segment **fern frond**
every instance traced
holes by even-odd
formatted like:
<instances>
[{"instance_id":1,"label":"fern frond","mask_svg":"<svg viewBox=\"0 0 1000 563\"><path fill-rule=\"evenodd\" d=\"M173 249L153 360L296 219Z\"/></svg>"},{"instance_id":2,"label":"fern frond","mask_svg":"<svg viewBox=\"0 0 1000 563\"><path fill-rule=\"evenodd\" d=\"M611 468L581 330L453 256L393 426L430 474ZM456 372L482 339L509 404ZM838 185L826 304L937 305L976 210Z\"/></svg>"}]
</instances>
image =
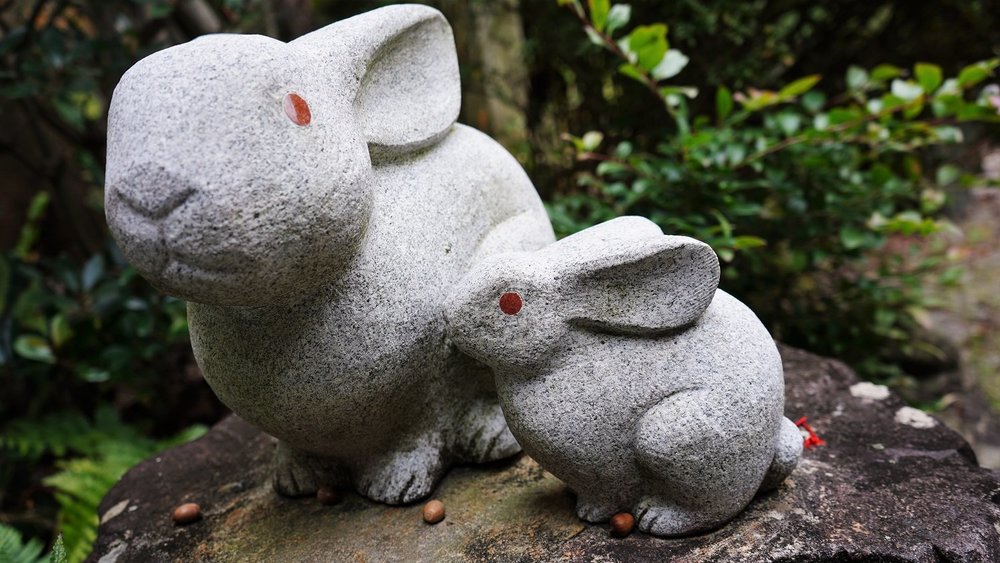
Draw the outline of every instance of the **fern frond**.
<instances>
[{"instance_id":1,"label":"fern frond","mask_svg":"<svg viewBox=\"0 0 1000 563\"><path fill-rule=\"evenodd\" d=\"M58 462L59 472L46 478L43 482L56 490L55 497L60 506L59 529L63 535L69 562L84 561L91 551L98 527L98 507L104 495L121 477L129 469L142 460L167 447L193 440L206 432L205 426L194 426L167 440L158 443L142 436L116 418L103 417L99 414L91 431L102 436L101 441L93 448L91 457L75 458Z\"/></svg>"},{"instance_id":2,"label":"fern frond","mask_svg":"<svg viewBox=\"0 0 1000 563\"><path fill-rule=\"evenodd\" d=\"M26 543L22 538L20 532L14 528L0 523L0 561L12 563L42 563L49 559L41 556L44 546L35 538L29 539Z\"/></svg>"},{"instance_id":3,"label":"fern frond","mask_svg":"<svg viewBox=\"0 0 1000 563\"><path fill-rule=\"evenodd\" d=\"M69 561L67 553L64 546L64 542L62 534L58 534L54 543L50 554L48 563L68 563Z\"/></svg>"}]
</instances>

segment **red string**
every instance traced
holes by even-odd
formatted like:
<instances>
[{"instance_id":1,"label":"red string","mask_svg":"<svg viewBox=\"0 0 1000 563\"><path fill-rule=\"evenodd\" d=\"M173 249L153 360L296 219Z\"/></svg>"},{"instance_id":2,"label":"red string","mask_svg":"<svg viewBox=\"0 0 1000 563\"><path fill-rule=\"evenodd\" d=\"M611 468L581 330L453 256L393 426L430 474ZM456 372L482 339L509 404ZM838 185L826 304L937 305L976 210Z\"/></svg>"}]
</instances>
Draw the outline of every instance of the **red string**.
<instances>
[{"instance_id":1,"label":"red string","mask_svg":"<svg viewBox=\"0 0 1000 563\"><path fill-rule=\"evenodd\" d=\"M814 430L807 422L807 417L803 417L795 422L796 427L804 428L808 434L808 436L804 438L803 445L806 449L827 444L826 442L818 436Z\"/></svg>"}]
</instances>

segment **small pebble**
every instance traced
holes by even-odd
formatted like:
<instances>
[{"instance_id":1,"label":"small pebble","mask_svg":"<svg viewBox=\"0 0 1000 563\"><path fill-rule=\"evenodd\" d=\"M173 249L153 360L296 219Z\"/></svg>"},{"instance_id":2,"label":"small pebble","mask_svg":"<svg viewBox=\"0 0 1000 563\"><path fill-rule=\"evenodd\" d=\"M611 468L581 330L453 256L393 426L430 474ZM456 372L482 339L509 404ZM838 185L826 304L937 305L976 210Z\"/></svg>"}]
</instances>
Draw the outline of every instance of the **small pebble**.
<instances>
[{"instance_id":1,"label":"small pebble","mask_svg":"<svg viewBox=\"0 0 1000 563\"><path fill-rule=\"evenodd\" d=\"M341 500L335 489L331 487L324 487L319 488L316 493L316 497L321 504L326 505L332 505L337 504Z\"/></svg>"},{"instance_id":2,"label":"small pebble","mask_svg":"<svg viewBox=\"0 0 1000 563\"><path fill-rule=\"evenodd\" d=\"M424 505L422 513L424 521L429 524L435 524L441 521L445 518L445 508L442 502L438 500L432 500Z\"/></svg>"},{"instance_id":3,"label":"small pebble","mask_svg":"<svg viewBox=\"0 0 1000 563\"><path fill-rule=\"evenodd\" d=\"M199 505L195 503L185 503L175 508L172 513L172 518L175 523L179 525L186 525L200 520L202 516Z\"/></svg>"},{"instance_id":4,"label":"small pebble","mask_svg":"<svg viewBox=\"0 0 1000 563\"><path fill-rule=\"evenodd\" d=\"M611 529L611 534L616 537L626 537L633 531L635 524L635 519L630 513L618 513L613 516L610 521Z\"/></svg>"}]
</instances>

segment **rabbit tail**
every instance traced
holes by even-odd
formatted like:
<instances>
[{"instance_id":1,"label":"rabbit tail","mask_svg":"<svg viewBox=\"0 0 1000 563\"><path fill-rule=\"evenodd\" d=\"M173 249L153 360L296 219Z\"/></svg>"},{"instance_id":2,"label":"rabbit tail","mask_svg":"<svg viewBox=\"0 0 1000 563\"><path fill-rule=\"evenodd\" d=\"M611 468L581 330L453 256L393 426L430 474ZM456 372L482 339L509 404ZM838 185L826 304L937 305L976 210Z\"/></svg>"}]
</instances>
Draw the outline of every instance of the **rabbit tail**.
<instances>
[{"instance_id":1,"label":"rabbit tail","mask_svg":"<svg viewBox=\"0 0 1000 563\"><path fill-rule=\"evenodd\" d=\"M798 462L803 449L803 439L799 430L791 420L783 417L779 430L775 439L775 455L760 487L760 491L768 491L776 488L792 473Z\"/></svg>"}]
</instances>

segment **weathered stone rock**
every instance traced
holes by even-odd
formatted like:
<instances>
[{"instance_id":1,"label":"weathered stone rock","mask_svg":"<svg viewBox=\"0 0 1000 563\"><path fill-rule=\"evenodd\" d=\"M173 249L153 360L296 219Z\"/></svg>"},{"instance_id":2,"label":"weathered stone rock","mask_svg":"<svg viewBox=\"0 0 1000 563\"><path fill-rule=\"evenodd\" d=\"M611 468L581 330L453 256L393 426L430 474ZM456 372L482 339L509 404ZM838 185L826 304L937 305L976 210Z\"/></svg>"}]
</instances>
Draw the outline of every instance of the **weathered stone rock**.
<instances>
[{"instance_id":1,"label":"weathered stone rock","mask_svg":"<svg viewBox=\"0 0 1000 563\"><path fill-rule=\"evenodd\" d=\"M588 522L605 522L618 512L633 512L640 530L660 536L676 536L711 530L731 519L762 489L774 489L793 471L804 445L797 427L784 416L782 362L770 334L750 309L718 288L720 261L709 245L684 236L666 236L653 221L628 215L593 226L539 250L502 254L486 259L461 280L448 309L448 333L457 347L493 369L503 410L511 432L527 453L577 493L577 515Z\"/></svg>"},{"instance_id":2,"label":"weathered stone rock","mask_svg":"<svg viewBox=\"0 0 1000 563\"><path fill-rule=\"evenodd\" d=\"M757 496L745 512L714 533L679 539L662 539L636 532L624 539L611 538L607 526L582 524L573 513L574 499L561 483L524 456L515 462L453 470L433 494L446 505L447 519L433 527L422 522L421 506L390 507L350 494L337 506L324 506L314 499L290 500L274 495L267 480L275 441L234 417L223 422L198 441L168 451L137 466L105 497L100 510L103 521L91 561L569 561L673 561L824 562L828 561L973 562L1000 560L1000 476L977 466L966 441L940 424L924 429L900 422L913 420L899 398L852 388L857 377L841 363L782 347L786 382L785 414L793 419L805 415L828 444L806 451L798 467L779 490ZM169 517L172 509L183 502L198 502L204 520L184 527L175 526Z\"/></svg>"}]
</instances>

